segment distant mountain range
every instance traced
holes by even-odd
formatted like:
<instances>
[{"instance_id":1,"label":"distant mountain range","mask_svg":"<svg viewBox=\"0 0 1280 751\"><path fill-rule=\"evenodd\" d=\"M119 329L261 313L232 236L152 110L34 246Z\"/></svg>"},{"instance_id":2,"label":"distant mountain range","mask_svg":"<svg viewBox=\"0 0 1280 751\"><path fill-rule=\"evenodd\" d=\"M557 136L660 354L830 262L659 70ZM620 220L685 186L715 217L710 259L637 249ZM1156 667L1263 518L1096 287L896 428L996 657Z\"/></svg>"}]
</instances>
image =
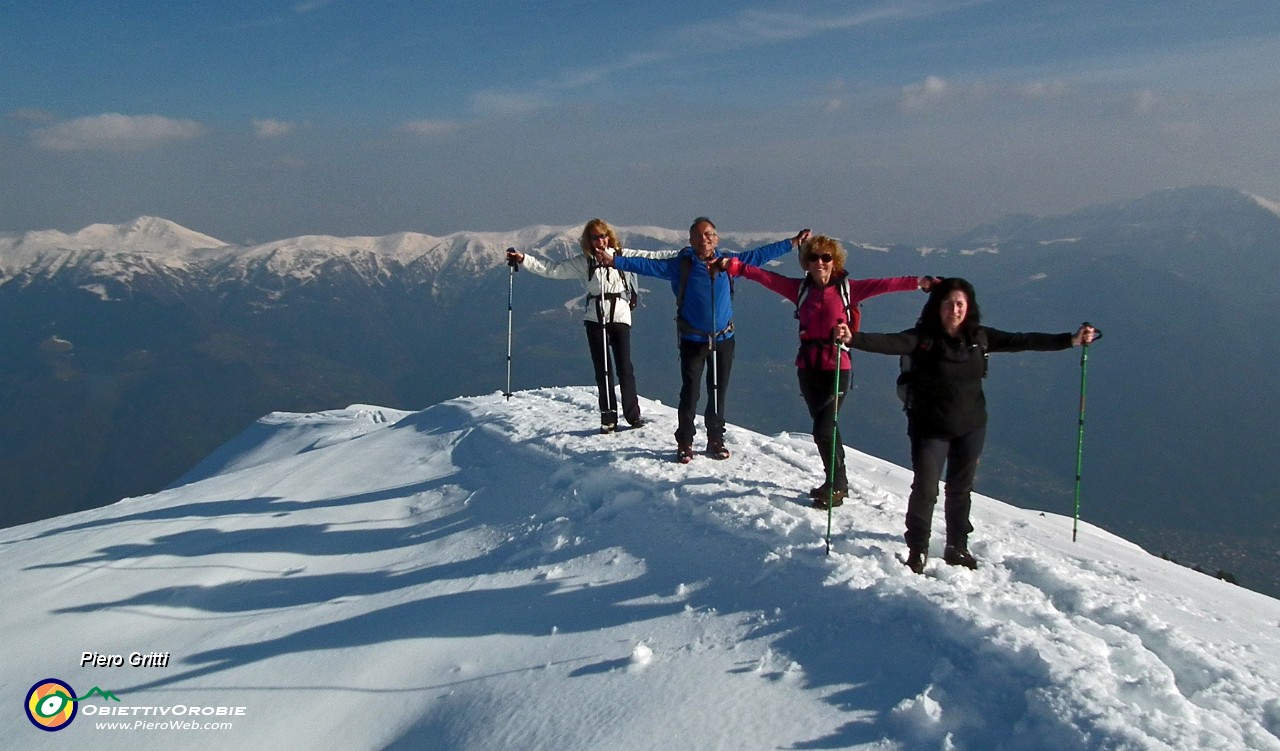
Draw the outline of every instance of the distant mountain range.
<instances>
[{"instance_id":1,"label":"distant mountain range","mask_svg":"<svg viewBox=\"0 0 1280 751\"><path fill-rule=\"evenodd\" d=\"M124 225L94 225L70 234L50 230L0 235L0 405L1 524L8 526L155 491L169 483L257 418L274 410L304 412L367 403L406 409L505 388L508 285L514 296L513 379L517 388L590 382L579 312L582 287L520 273L511 279L502 254L508 245L555 259L576 252L580 227L532 227L516 231L345 238L309 236L250 246L232 245L161 219L145 216ZM965 276L976 283L985 323L1004 329L1066 331L1088 318L1107 333L1090 354L1081 513L1181 562L1232 571L1246 585L1280 595L1273 543L1280 524L1278 491L1263 481L1280 404L1270 357L1279 345L1280 218L1276 204L1227 188L1189 186L1053 217L1010 217L926 246L844 240L855 277L926 273ZM1078 352L994 356L987 386L993 421L979 489L1063 512L1073 498L1080 374ZM728 410L732 421L765 432L808 430L792 367L795 333L791 305L758 286L739 280L734 297L740 350ZM855 396L841 420L850 445L907 465L903 420L893 392L896 359L857 355ZM672 404L678 392L671 296L664 283L648 280L634 335L640 391ZM864 305L864 330L899 330L915 321L923 296L902 294L875 298ZM688 240L683 229L619 228L624 245L640 248L682 247ZM789 227L771 235L723 234L727 249L752 247L791 235ZM789 257L777 269L799 274Z\"/></svg>"}]
</instances>

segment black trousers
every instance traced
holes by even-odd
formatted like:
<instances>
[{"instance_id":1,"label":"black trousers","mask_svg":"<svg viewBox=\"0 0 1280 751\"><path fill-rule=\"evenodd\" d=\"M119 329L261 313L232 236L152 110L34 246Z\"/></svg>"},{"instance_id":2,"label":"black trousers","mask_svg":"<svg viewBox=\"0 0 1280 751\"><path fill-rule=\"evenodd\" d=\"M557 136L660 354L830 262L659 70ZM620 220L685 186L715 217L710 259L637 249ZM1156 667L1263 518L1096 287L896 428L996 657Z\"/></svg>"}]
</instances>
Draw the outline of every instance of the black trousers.
<instances>
[{"instance_id":1,"label":"black trousers","mask_svg":"<svg viewBox=\"0 0 1280 751\"><path fill-rule=\"evenodd\" d=\"M839 434L837 415L845 400L852 372L848 370L839 371L839 394L835 390L836 371L806 368L801 368L797 371L800 390L812 420L812 434L824 468L824 481L833 479L835 488L847 491L848 485L843 442ZM831 463L834 450L835 464L834 479Z\"/></svg>"},{"instance_id":2,"label":"black trousers","mask_svg":"<svg viewBox=\"0 0 1280 751\"><path fill-rule=\"evenodd\" d=\"M638 402L634 372L631 358L630 335L631 328L628 324L616 323L602 324L595 321L583 321L594 368L602 424L615 425L618 419L618 406L614 393L614 383L620 387L622 412L629 424L636 424L640 419L640 410ZM612 355L613 366L608 369L608 377L606 381L605 338Z\"/></svg>"},{"instance_id":3,"label":"black trousers","mask_svg":"<svg viewBox=\"0 0 1280 751\"><path fill-rule=\"evenodd\" d=\"M953 437L923 437L913 434L911 438L912 465L914 476L907 508L905 541L910 549L927 549L931 531L931 522L938 495L938 483L942 478L945 464L944 509L946 528L946 544L966 548L968 536L973 530L970 520L971 500L977 469L985 440L985 425L967 434Z\"/></svg>"},{"instance_id":4,"label":"black trousers","mask_svg":"<svg viewBox=\"0 0 1280 751\"><path fill-rule=\"evenodd\" d=\"M700 393L700 383L705 372L708 396L704 417L704 422L709 442L722 441L725 430L724 414L726 398L735 349L735 340L730 338L715 343L714 358L709 343L683 339L679 340L679 350L682 382L678 408L678 426L675 435L678 444L691 446L696 432L695 420Z\"/></svg>"}]
</instances>

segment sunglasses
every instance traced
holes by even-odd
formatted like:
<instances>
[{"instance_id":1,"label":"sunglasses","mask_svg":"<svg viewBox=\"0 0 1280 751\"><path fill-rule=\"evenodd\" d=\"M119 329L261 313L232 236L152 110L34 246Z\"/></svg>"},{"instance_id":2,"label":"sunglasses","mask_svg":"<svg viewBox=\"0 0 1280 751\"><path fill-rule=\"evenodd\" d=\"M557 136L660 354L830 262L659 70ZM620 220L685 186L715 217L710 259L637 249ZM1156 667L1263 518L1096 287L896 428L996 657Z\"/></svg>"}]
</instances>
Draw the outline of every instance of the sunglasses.
<instances>
[{"instance_id":1,"label":"sunglasses","mask_svg":"<svg viewBox=\"0 0 1280 751\"><path fill-rule=\"evenodd\" d=\"M826 263L830 263L834 260L834 256L829 253L817 254L811 253L806 256L807 263L815 263L820 261Z\"/></svg>"},{"instance_id":2,"label":"sunglasses","mask_svg":"<svg viewBox=\"0 0 1280 751\"><path fill-rule=\"evenodd\" d=\"M607 238L607 235L603 234L591 234L589 238L593 241Z\"/></svg>"}]
</instances>

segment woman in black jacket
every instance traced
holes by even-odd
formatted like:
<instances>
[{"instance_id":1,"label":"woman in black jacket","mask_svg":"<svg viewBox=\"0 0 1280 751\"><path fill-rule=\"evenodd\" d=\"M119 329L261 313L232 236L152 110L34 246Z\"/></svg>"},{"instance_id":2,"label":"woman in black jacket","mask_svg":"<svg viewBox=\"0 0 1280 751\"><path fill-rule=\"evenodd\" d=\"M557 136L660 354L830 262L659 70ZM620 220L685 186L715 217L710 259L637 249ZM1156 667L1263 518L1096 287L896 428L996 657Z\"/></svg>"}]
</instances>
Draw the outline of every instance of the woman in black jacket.
<instances>
[{"instance_id":1,"label":"woman in black jacket","mask_svg":"<svg viewBox=\"0 0 1280 751\"><path fill-rule=\"evenodd\" d=\"M985 438L987 415L982 384L989 352L1054 351L1090 343L1096 336L1096 329L1084 324L1074 334L1012 333L980 325L980 314L973 286L965 279L949 278L934 284L915 328L896 334L871 334L839 329L836 334L853 348L869 352L910 356L910 367L903 376L914 477L907 510L905 539L909 549L907 565L916 573L921 573L927 560L932 516L945 464L945 498L946 540L944 562L976 569L977 562L967 549L968 535L974 530L969 519L975 477Z\"/></svg>"}]
</instances>

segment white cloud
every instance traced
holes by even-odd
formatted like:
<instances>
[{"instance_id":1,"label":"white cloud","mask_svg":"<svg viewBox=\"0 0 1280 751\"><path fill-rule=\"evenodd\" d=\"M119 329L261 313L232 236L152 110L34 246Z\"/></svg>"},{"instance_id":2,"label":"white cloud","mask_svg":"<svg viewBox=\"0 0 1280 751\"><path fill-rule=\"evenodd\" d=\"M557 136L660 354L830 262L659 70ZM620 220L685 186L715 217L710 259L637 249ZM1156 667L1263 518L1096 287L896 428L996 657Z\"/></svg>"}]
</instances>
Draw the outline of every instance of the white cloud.
<instances>
[{"instance_id":1,"label":"white cloud","mask_svg":"<svg viewBox=\"0 0 1280 751\"><path fill-rule=\"evenodd\" d=\"M129 116L116 113L110 113L74 119L32 132L32 137L37 147L45 150L64 152L97 150L106 151L140 151L158 147L170 142L195 138L205 133L205 128L197 122L190 120L180 120L154 115Z\"/></svg>"},{"instance_id":2,"label":"white cloud","mask_svg":"<svg viewBox=\"0 0 1280 751\"><path fill-rule=\"evenodd\" d=\"M687 58L693 50L699 59L708 50L724 52L809 39L828 33L876 24L910 21L948 12L977 3L982 4L991 0L920 0L908 3L888 2L870 9L830 14L750 9L707 21L700 21L673 28L639 51L611 56L603 64L570 70L533 84L527 92L487 90L472 95L472 105L480 116L518 116L554 106L560 99L558 94L606 82L617 74L656 65L669 64ZM837 109L844 105L836 102Z\"/></svg>"},{"instance_id":3,"label":"white cloud","mask_svg":"<svg viewBox=\"0 0 1280 751\"><path fill-rule=\"evenodd\" d=\"M303 0L293 4L292 8L295 13L300 14L306 14L328 5L332 4L334 0Z\"/></svg>"},{"instance_id":4,"label":"white cloud","mask_svg":"<svg viewBox=\"0 0 1280 751\"><path fill-rule=\"evenodd\" d=\"M437 120L425 119L404 123L397 129L401 132L413 135L431 137L446 135L457 131L461 126L460 122L452 120Z\"/></svg>"},{"instance_id":5,"label":"white cloud","mask_svg":"<svg viewBox=\"0 0 1280 751\"><path fill-rule=\"evenodd\" d=\"M537 92L520 93L502 92L490 90L476 93L472 97L472 104L476 111L482 115L491 116L515 116L524 115L551 106L552 103L547 95Z\"/></svg>"},{"instance_id":6,"label":"white cloud","mask_svg":"<svg viewBox=\"0 0 1280 751\"><path fill-rule=\"evenodd\" d=\"M1159 96L1151 90L1141 90L1134 93L1132 104L1132 109L1135 114L1142 115L1152 114L1158 110L1161 104Z\"/></svg>"},{"instance_id":7,"label":"white cloud","mask_svg":"<svg viewBox=\"0 0 1280 751\"><path fill-rule=\"evenodd\" d=\"M950 88L946 80L940 77L929 75L922 83L914 84L903 87L900 103L901 108L908 111L921 111L926 109L945 98Z\"/></svg>"},{"instance_id":8,"label":"white cloud","mask_svg":"<svg viewBox=\"0 0 1280 751\"><path fill-rule=\"evenodd\" d=\"M941 0L936 2L885 3L875 7L834 14L768 11L756 9L748 9L733 16L694 24L677 30L672 37L682 49L692 45L724 49L738 49L757 45L806 39L829 32L858 28L877 23L909 21L947 13L959 8L974 4L974 0ZM987 0L976 0L980 5Z\"/></svg>"},{"instance_id":9,"label":"white cloud","mask_svg":"<svg viewBox=\"0 0 1280 751\"><path fill-rule=\"evenodd\" d=\"M272 138L286 135L292 132L296 129L297 124L273 119L254 119L252 122L254 128L255 134L258 138Z\"/></svg>"},{"instance_id":10,"label":"white cloud","mask_svg":"<svg viewBox=\"0 0 1280 751\"><path fill-rule=\"evenodd\" d=\"M923 82L903 86L898 102L901 110L911 112L925 111L946 102L981 102L988 101L1041 102L1064 98L1072 93L1071 86L1061 81L1034 81L1016 84L997 81L979 81L963 84L957 84L935 75L929 75Z\"/></svg>"}]
</instances>

